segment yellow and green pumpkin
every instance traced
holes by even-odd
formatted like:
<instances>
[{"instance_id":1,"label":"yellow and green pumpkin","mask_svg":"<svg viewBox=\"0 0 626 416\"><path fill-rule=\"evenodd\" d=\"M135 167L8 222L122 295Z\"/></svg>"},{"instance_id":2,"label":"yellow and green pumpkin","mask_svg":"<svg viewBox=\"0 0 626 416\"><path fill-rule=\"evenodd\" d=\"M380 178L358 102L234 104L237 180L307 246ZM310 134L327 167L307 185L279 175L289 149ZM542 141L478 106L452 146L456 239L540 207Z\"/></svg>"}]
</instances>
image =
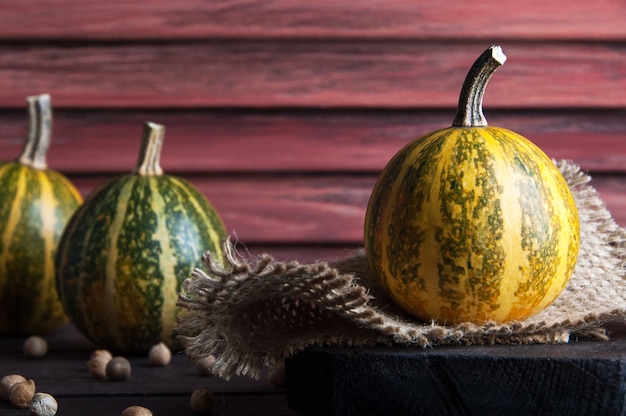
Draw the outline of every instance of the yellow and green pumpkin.
<instances>
[{"instance_id":1,"label":"yellow and green pumpkin","mask_svg":"<svg viewBox=\"0 0 626 416\"><path fill-rule=\"evenodd\" d=\"M52 122L52 113L49 95L44 94L27 98L30 117L30 131L22 153L16 161L0 163L0 335L40 334L50 332L68 322L56 292L54 270L55 255L62 232L69 219L82 201L81 195L65 176L47 168L46 156L50 141Z\"/></svg>"},{"instance_id":2,"label":"yellow and green pumpkin","mask_svg":"<svg viewBox=\"0 0 626 416\"><path fill-rule=\"evenodd\" d=\"M90 194L82 206L71 219L62 237L57 256L57 284L61 300L68 315L80 332L99 346L118 351L143 353L160 341L176 347L174 330L177 315L176 302L183 282L200 263L202 255L209 250L220 258L225 229L221 219L211 203L189 182L176 176L164 174L159 164L164 132L164 126L146 122L138 164L132 173L111 179Z\"/></svg>"},{"instance_id":3,"label":"yellow and green pumpkin","mask_svg":"<svg viewBox=\"0 0 626 416\"><path fill-rule=\"evenodd\" d=\"M371 268L394 302L419 320L446 323L523 320L543 310L562 292L574 271L580 244L578 212L572 193L557 167L538 147L522 136L507 129L488 126L482 111L482 100L486 85L494 72L506 59L500 47L494 46L481 55L469 72L460 95L458 112L452 127L429 133L409 143L392 158L383 170L371 194L365 221L365 247Z\"/></svg>"}]
</instances>

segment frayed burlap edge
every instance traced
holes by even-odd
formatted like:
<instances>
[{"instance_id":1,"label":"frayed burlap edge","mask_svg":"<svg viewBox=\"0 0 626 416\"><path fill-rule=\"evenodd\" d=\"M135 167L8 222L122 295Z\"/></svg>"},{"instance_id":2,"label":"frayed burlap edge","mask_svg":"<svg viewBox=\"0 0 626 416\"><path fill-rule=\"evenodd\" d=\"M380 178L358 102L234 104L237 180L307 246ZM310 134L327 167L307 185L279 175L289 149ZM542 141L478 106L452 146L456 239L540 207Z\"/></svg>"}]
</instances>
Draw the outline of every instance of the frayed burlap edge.
<instances>
[{"instance_id":1,"label":"frayed burlap edge","mask_svg":"<svg viewBox=\"0 0 626 416\"><path fill-rule=\"evenodd\" d=\"M421 347L442 345L556 343L567 343L572 335L607 340L602 324L626 317L626 231L615 223L595 190L588 184L591 178L572 163L562 161L557 164L572 190L578 206L581 223L581 248L575 273L563 293L547 308L535 317L520 322L446 325L436 322L425 323L416 321L393 304L373 277L363 249L336 263L321 262L310 264L275 261L269 254L247 259L240 255L230 240L224 243L225 264L215 261L209 253L203 259L207 269L196 269L186 281L178 302L182 312L176 329L188 357L194 362L211 361L211 372L225 378L236 374L258 377L263 367L279 366L290 355L311 346L340 346L413 345Z\"/></svg>"}]
</instances>

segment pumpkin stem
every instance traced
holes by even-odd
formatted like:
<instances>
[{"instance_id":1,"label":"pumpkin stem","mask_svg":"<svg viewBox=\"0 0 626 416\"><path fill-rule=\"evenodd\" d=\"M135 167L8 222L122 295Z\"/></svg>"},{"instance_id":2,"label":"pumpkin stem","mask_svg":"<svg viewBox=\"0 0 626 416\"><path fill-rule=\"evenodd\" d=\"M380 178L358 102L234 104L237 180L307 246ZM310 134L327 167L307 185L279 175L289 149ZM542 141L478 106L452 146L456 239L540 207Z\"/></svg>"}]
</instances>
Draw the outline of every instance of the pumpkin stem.
<instances>
[{"instance_id":1,"label":"pumpkin stem","mask_svg":"<svg viewBox=\"0 0 626 416\"><path fill-rule=\"evenodd\" d=\"M452 125L455 127L485 127L488 125L483 113L482 103L487 84L495 71L506 61L506 57L503 52L500 46L490 46L475 62L470 69L465 80L460 94L457 113Z\"/></svg>"},{"instance_id":2,"label":"pumpkin stem","mask_svg":"<svg viewBox=\"0 0 626 416\"><path fill-rule=\"evenodd\" d=\"M163 171L160 165L160 160L162 145L164 137L165 127L162 125L150 122L145 122L143 130L143 134L141 146L137 165L132 173L143 176L158 176L163 174Z\"/></svg>"},{"instance_id":3,"label":"pumpkin stem","mask_svg":"<svg viewBox=\"0 0 626 416\"><path fill-rule=\"evenodd\" d=\"M52 113L50 96L47 94L43 94L36 96L31 96L27 97L29 120L29 131L27 140L20 156L18 159L20 163L29 166L33 168L42 170L47 168L47 162L46 157L51 138L52 120Z\"/></svg>"}]
</instances>

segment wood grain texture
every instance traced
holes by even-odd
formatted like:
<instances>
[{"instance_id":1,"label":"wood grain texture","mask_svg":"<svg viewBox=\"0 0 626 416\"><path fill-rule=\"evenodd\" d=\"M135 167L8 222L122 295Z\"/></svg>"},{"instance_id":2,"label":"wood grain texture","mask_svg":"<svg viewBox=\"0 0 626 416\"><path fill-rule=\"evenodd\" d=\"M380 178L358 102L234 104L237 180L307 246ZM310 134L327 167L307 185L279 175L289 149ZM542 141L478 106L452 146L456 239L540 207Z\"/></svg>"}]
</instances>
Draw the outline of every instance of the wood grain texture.
<instances>
[{"instance_id":1,"label":"wood grain texture","mask_svg":"<svg viewBox=\"0 0 626 416\"><path fill-rule=\"evenodd\" d=\"M249 260L261 255L269 255L277 260L284 261L297 261L301 263L312 263L321 261L332 263L354 254L363 247L363 243L333 244L328 243L320 244L304 244L300 245L295 243L270 245L244 244L242 241L235 245L240 255Z\"/></svg>"},{"instance_id":2,"label":"wood grain texture","mask_svg":"<svg viewBox=\"0 0 626 416\"><path fill-rule=\"evenodd\" d=\"M267 249L288 257L329 258L338 250L361 245L363 215L376 176L393 154L414 137L451 125L460 88L470 64L489 44L501 43L509 60L491 80L485 99L485 113L491 125L509 128L531 139L554 159L570 159L591 173L603 199L619 223L626 226L626 48L625 2L617 0L578 2L532 0L516 3L495 0L431 2L408 0L354 2L341 0L300 3L286 0L197 0L129 2L122 0L4 0L0 6L0 161L17 157L27 131L25 96L46 92L51 94L55 117L53 140L48 159L50 167L70 175L85 195L106 178L126 173L135 165L143 121L153 121L167 126L162 164L166 172L190 179L218 207L228 226L252 252Z\"/></svg>"},{"instance_id":3,"label":"wood grain texture","mask_svg":"<svg viewBox=\"0 0 626 416\"><path fill-rule=\"evenodd\" d=\"M625 384L626 364L624 325L615 326L612 340L606 342L574 341L567 345L499 345L460 347L443 347L419 349L407 347L375 348L312 348L289 358L286 363L287 399L291 408L308 415L356 416L381 415L487 415L536 416L567 415L577 416L596 415L623 415L626 409Z\"/></svg>"},{"instance_id":4,"label":"wood grain texture","mask_svg":"<svg viewBox=\"0 0 626 416\"><path fill-rule=\"evenodd\" d=\"M52 142L47 159L51 168L73 174L128 173L135 164L140 144L142 123L149 120L165 125L166 133L161 163L167 172L178 173L209 174L247 172L347 172L372 173L380 171L392 156L411 140L426 133L449 126L454 115L453 110L431 111L340 111L320 110L316 111L208 110L64 110L55 110ZM624 135L626 109L614 110L529 110L519 111L496 110L486 112L490 124L508 128L529 138L554 159L571 159L585 170L595 172L617 172L626 170L626 142ZM27 132L26 110L0 111L0 160L13 159L20 153Z\"/></svg>"},{"instance_id":5,"label":"wood grain texture","mask_svg":"<svg viewBox=\"0 0 626 416\"><path fill-rule=\"evenodd\" d=\"M376 174L358 175L329 173L304 175L290 174L233 174L184 176L211 201L222 217L229 233L236 236L243 244L264 245L315 245L324 244L344 246L362 246L364 220L369 196L377 178ZM599 176L591 181L620 225L626 226L626 176ZM104 182L104 177L81 176L69 177L83 194L87 195L94 187Z\"/></svg>"},{"instance_id":6,"label":"wood grain texture","mask_svg":"<svg viewBox=\"0 0 626 416\"><path fill-rule=\"evenodd\" d=\"M375 0L355 2L347 0L324 0L304 3L285 0L258 1L222 0L217 1L183 0L178 1L152 0L143 2L80 0L4 0L0 5L3 24L0 28L0 38L36 39L47 38L70 39L169 39L222 37L269 38L298 38L449 39L482 39L507 38L541 40L550 39L626 40L626 28L622 19L626 10L624 3L618 0L567 3L536 0L521 2L504 2L496 0L484 0L479 3L456 0L441 2L426 2L415 0L391 1Z\"/></svg>"},{"instance_id":7,"label":"wood grain texture","mask_svg":"<svg viewBox=\"0 0 626 416\"><path fill-rule=\"evenodd\" d=\"M143 393L135 395L117 395L104 398L100 395L84 393L74 396L66 396L56 397L59 404L59 415L70 416L110 416L121 415L124 409L130 406L142 406L152 410L155 415L169 416L182 415L194 415L189 406L191 391L181 394L170 394L154 395ZM214 395L216 402L213 413L217 415L246 416L253 414L257 416L302 416L302 414L289 409L282 390L278 390L273 394L249 392L232 394L223 392L221 386L228 383L220 383L220 389L216 390ZM3 416L23 416L28 415L28 410L12 408L8 402L2 401L0 405L0 410ZM200 382L197 388L206 388L204 383ZM89 383L87 388L93 388L93 384ZM99 383L100 387L105 383ZM171 381L168 385L172 385Z\"/></svg>"},{"instance_id":8,"label":"wood grain texture","mask_svg":"<svg viewBox=\"0 0 626 416\"><path fill-rule=\"evenodd\" d=\"M193 177L184 177L193 184L210 200L222 217L229 233L235 235L245 244L269 243L274 244L314 244L322 242L332 244L361 243L363 236L363 223L365 210L371 189L375 180L375 176L313 175L227 175L210 176L200 175ZM103 183L105 178L69 177L80 191L86 195L95 187Z\"/></svg>"},{"instance_id":9,"label":"wood grain texture","mask_svg":"<svg viewBox=\"0 0 626 416\"><path fill-rule=\"evenodd\" d=\"M121 382L104 381L90 375L85 364L96 346L81 336L73 325L67 325L52 333L43 335L48 342L49 348L45 358L32 360L24 357L22 350L23 337L3 337L0 341L0 359L1 377L8 374L21 374L34 380L38 391L44 391L54 395L59 405L58 415L75 416L101 416L120 415L125 408L132 405L140 405L151 409L155 415L191 415L190 398L195 388L204 388L213 393L216 399L214 414L243 415L298 415L288 409L284 389L273 387L265 373L260 380L235 376L229 381L201 374L182 352L174 352L171 363L165 367L156 367L149 364L147 355L128 355L132 370L129 380ZM7 400L0 400L0 413L4 416L22 416L30 414L27 409L14 409Z\"/></svg>"},{"instance_id":10,"label":"wood grain texture","mask_svg":"<svg viewBox=\"0 0 626 416\"><path fill-rule=\"evenodd\" d=\"M304 40L300 41L213 40L204 42L152 43L56 44L52 43L0 44L0 107L22 108L25 96L44 91L52 95L55 107L102 108L169 108L218 107L295 108L456 108L460 88L469 66L488 45L484 42L385 42ZM626 104L626 43L548 43L509 42L502 45L510 60L492 80L485 98L485 108L624 108Z\"/></svg>"}]
</instances>

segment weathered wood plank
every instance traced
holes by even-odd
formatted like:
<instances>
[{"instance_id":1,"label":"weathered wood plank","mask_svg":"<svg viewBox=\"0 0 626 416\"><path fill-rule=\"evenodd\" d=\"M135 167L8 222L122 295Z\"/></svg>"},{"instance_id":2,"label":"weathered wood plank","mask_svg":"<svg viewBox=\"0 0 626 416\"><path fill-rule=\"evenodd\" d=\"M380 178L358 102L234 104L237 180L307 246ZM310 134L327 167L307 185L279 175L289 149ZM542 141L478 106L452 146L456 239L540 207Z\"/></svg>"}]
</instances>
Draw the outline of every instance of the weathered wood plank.
<instances>
[{"instance_id":1,"label":"weathered wood plank","mask_svg":"<svg viewBox=\"0 0 626 416\"><path fill-rule=\"evenodd\" d=\"M314 244L286 244L282 245L252 244L246 244L243 242L238 242L235 246L240 254L247 259L253 259L258 255L268 254L277 260L286 261L297 261L301 263L312 263L320 261L329 262L335 262L353 254L363 247L363 243L331 244L324 243Z\"/></svg>"},{"instance_id":2,"label":"weathered wood plank","mask_svg":"<svg viewBox=\"0 0 626 416\"><path fill-rule=\"evenodd\" d=\"M326 244L355 245L362 244L364 219L369 196L376 180L376 175L353 175L333 174L311 175L257 175L184 176L208 197L221 215L229 231L245 244ZM626 212L622 209L626 204L626 181L624 176L601 176L594 178L592 182L619 224L626 225ZM81 176L71 178L85 196L104 178Z\"/></svg>"},{"instance_id":3,"label":"weathered wood plank","mask_svg":"<svg viewBox=\"0 0 626 416\"><path fill-rule=\"evenodd\" d=\"M489 44L482 42L416 42L318 41L273 41L223 40L219 41L167 43L45 44L0 44L0 107L22 108L25 96L38 92L50 92L57 107L100 108L216 107L305 108L315 107L388 108L455 108L459 91L470 64ZM510 60L491 82L485 101L486 108L518 108L523 107L556 108L624 108L626 104L626 43L542 43L540 48L534 43L516 41L503 44Z\"/></svg>"},{"instance_id":4,"label":"weathered wood plank","mask_svg":"<svg viewBox=\"0 0 626 416\"><path fill-rule=\"evenodd\" d=\"M359 243L363 237L363 224L365 208L376 177L367 175L363 177L337 175L303 176L281 175L231 175L186 177L211 201L222 217L230 233L236 235L243 243L341 243ZM84 177L71 177L81 192L87 194L97 185L103 182L102 178Z\"/></svg>"},{"instance_id":5,"label":"weathered wood plank","mask_svg":"<svg viewBox=\"0 0 626 416\"><path fill-rule=\"evenodd\" d=\"M135 110L70 110L60 109L55 111L52 143L48 159L51 168L68 173L127 173L136 162L143 122L149 120L166 125L166 137L161 161L165 171L178 173L297 172L378 172L399 149L415 137L450 125L454 111L311 111L263 111ZM516 131L532 140L552 158L573 160L585 170L596 172L613 172L626 171L626 110L533 110L517 111L495 110L486 112L489 123ZM9 160L18 156L27 133L26 110L0 110L0 160Z\"/></svg>"},{"instance_id":6,"label":"weathered wood plank","mask_svg":"<svg viewBox=\"0 0 626 416\"><path fill-rule=\"evenodd\" d=\"M626 176L600 175L594 177L591 183L597 190L601 198L617 223L624 227L626 227L626 204Z\"/></svg>"},{"instance_id":7,"label":"weathered wood plank","mask_svg":"<svg viewBox=\"0 0 626 416\"><path fill-rule=\"evenodd\" d=\"M475 39L511 38L522 39L568 39L621 40L626 39L626 28L623 24L624 3L617 1L572 2L568 3L531 0L516 3L493 0L484 0L477 4L460 0L441 2L401 1L386 2L382 1L354 2L347 0L326 0L303 3L296 3L286 0L260 1L218 1L182 0L176 1L154 0L147 2L76 0L43 1L39 0L4 0L0 5L3 24L0 28L0 38L117 39L170 39L220 37L281 38L328 38Z\"/></svg>"}]
</instances>

